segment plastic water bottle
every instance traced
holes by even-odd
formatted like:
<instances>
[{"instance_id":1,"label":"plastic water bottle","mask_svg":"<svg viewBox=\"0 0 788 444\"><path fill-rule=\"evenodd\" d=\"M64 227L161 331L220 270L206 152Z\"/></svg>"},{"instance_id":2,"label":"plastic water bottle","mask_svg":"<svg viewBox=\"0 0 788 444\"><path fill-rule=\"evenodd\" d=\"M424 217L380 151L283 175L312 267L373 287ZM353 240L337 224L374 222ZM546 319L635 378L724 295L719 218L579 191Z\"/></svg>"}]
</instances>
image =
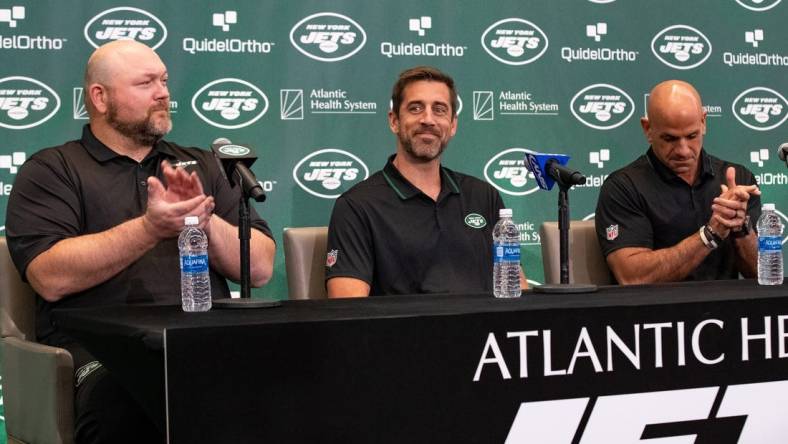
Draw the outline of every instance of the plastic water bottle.
<instances>
[{"instance_id":1,"label":"plastic water bottle","mask_svg":"<svg viewBox=\"0 0 788 444\"><path fill-rule=\"evenodd\" d=\"M185 312L199 312L211 310L211 291L208 260L208 240L204 231L197 226L200 220L195 216L185 217L185 226L179 237L178 242L180 254L182 306Z\"/></svg>"},{"instance_id":2,"label":"plastic water bottle","mask_svg":"<svg viewBox=\"0 0 788 444\"><path fill-rule=\"evenodd\" d=\"M783 281L783 276L782 233L784 228L779 216L775 213L775 205L766 203L762 207L762 213L757 222L758 242L758 264L757 268L759 285L780 285Z\"/></svg>"},{"instance_id":3,"label":"plastic water bottle","mask_svg":"<svg viewBox=\"0 0 788 444\"><path fill-rule=\"evenodd\" d=\"M494 297L505 298L512 298L521 296L520 279L520 252L519 231L513 222L511 209L500 209L499 214L500 219L493 228L493 259L494 265L493 276Z\"/></svg>"}]
</instances>

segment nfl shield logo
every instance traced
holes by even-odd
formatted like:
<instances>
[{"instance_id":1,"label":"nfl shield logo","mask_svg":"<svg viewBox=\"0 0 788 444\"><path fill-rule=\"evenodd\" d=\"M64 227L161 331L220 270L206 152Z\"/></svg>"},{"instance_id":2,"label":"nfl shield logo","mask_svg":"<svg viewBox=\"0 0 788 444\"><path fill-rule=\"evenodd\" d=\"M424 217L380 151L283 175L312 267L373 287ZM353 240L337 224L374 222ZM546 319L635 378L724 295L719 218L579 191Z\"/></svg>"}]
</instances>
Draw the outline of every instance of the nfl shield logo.
<instances>
[{"instance_id":1,"label":"nfl shield logo","mask_svg":"<svg viewBox=\"0 0 788 444\"><path fill-rule=\"evenodd\" d=\"M619 228L617 224L613 224L606 228L606 237L608 241L610 241L615 240L618 236L619 232Z\"/></svg>"},{"instance_id":2,"label":"nfl shield logo","mask_svg":"<svg viewBox=\"0 0 788 444\"><path fill-rule=\"evenodd\" d=\"M327 267L331 267L335 264L337 260L338 250L334 249L327 253L327 257L326 264Z\"/></svg>"}]
</instances>

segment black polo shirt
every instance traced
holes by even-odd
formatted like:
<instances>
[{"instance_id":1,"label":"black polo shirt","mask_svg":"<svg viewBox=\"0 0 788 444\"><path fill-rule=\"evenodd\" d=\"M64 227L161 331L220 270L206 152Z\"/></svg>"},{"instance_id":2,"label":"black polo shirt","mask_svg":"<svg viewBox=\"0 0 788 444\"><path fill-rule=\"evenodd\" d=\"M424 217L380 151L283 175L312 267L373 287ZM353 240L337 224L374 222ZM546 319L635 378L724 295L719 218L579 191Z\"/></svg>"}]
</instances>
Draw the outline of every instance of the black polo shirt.
<instances>
[{"instance_id":1,"label":"black polo shirt","mask_svg":"<svg viewBox=\"0 0 788 444\"><path fill-rule=\"evenodd\" d=\"M370 283L370 295L433 293L492 292L492 229L498 218L498 212L503 206L503 201L495 189L481 180L441 167L441 190L436 202L427 196L405 179L393 165L391 156L384 168L349 190L338 198L334 207L329 228L326 278L351 277Z\"/></svg>"},{"instance_id":2,"label":"black polo shirt","mask_svg":"<svg viewBox=\"0 0 788 444\"><path fill-rule=\"evenodd\" d=\"M118 154L99 142L86 124L81 139L56 147L45 149L31 156L19 171L7 206L6 233L11 256L24 279L28 264L38 255L63 239L104 231L143 214L147 204L147 178L153 175L163 180L160 162L166 158L174 165L182 165L188 172L197 171L206 194L215 196L215 214L234 225L238 224L239 191L230 187L210 152L194 148L185 148L166 141L159 141L141 163ZM48 344L64 346L70 341L55 330L50 321L49 311L57 307L76 307L143 302L180 303L180 275L177 238L163 241L122 272L101 284L53 303L38 298L37 334L40 341ZM211 268L212 297L229 297L229 290L225 279ZM271 233L267 224L253 211L252 226L271 238Z\"/></svg>"},{"instance_id":3,"label":"black polo shirt","mask_svg":"<svg viewBox=\"0 0 788 444\"><path fill-rule=\"evenodd\" d=\"M721 192L721 185L726 183L726 169L731 166L736 169L736 183L742 185L757 184L754 175L743 166L721 160L701 150L699 177L694 185L689 185L661 162L650 147L647 153L625 167L612 173L606 180L601 189L595 216L597 233L602 251L605 256L620 248L629 247L643 247L655 250L674 246L697 231L711 219L713 201ZM687 276L686 280L737 279L739 271L736 266L734 240L729 237L720 247L710 253L697 269ZM748 202L748 213L754 226L760 214L760 196L751 196Z\"/></svg>"}]
</instances>

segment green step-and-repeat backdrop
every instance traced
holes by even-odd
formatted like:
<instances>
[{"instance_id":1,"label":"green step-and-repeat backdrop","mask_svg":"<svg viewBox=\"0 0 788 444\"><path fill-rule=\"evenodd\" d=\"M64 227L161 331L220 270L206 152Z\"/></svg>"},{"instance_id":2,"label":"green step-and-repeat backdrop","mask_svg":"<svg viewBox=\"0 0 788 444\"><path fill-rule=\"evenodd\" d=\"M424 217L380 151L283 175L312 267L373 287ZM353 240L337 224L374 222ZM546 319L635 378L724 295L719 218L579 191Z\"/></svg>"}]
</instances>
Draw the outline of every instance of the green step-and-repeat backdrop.
<instances>
[{"instance_id":1,"label":"green step-and-repeat backdrop","mask_svg":"<svg viewBox=\"0 0 788 444\"><path fill-rule=\"evenodd\" d=\"M557 219L557 192L541 192L523 166L523 149L571 154L571 165L587 174L589 183L570 192L572 219L593 218L599 188L608 174L632 161L647 149L639 124L652 85L673 77L694 83L702 95L709 117L705 148L714 155L746 165L757 175L765 202L774 202L783 218L788 214L788 168L776 158L776 146L788 140L788 0L643 0L371 1L350 0L316 1L234 0L222 1L0 1L0 9L0 235L4 234L5 206L18 168L33 151L77 138L87 117L83 103L82 79L85 61L97 45L118 38L134 38L155 48L169 68L174 129L168 138L181 144L207 147L218 136L253 146L260 158L253 168L269 196L257 209L270 223L279 245L273 281L253 294L286 299L287 291L281 236L283 227L327 225L335 197L383 166L396 145L386 122L391 87L399 71L418 64L434 65L456 77L461 105L458 132L442 159L447 166L483 178L500 190L520 229L523 262L530 281L543 281L538 228L543 221Z\"/></svg>"}]
</instances>

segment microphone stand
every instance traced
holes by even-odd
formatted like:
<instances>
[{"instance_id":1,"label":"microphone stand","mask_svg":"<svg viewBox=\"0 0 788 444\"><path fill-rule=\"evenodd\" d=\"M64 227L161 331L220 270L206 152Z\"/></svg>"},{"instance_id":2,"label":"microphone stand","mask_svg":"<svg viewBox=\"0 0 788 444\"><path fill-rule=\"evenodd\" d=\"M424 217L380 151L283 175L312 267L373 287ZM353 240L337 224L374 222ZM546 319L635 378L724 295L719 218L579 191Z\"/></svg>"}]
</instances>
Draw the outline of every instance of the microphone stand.
<instances>
[{"instance_id":1,"label":"microphone stand","mask_svg":"<svg viewBox=\"0 0 788 444\"><path fill-rule=\"evenodd\" d=\"M251 299L251 290L250 253L251 227L251 221L249 199L253 198L258 202L263 202L266 198L256 181L248 180L242 172L236 170L241 193L239 200L239 215L238 236L240 243L241 289L240 298L226 298L214 300L212 305L218 308L268 308L281 306L281 302L276 300L259 298Z\"/></svg>"},{"instance_id":2,"label":"microphone stand","mask_svg":"<svg viewBox=\"0 0 788 444\"><path fill-rule=\"evenodd\" d=\"M239 224L238 237L240 241L241 283L241 287L240 298L251 298L250 263L250 250L251 228L249 203L247 194L244 189L239 201Z\"/></svg>"},{"instance_id":3,"label":"microphone stand","mask_svg":"<svg viewBox=\"0 0 788 444\"><path fill-rule=\"evenodd\" d=\"M559 236L560 284L546 284L534 287L534 292L551 293L588 293L597 291L597 286L592 284L585 284L569 283L569 233L570 225L568 192L572 185L564 182L560 180L560 176L556 175L556 183L559 187L558 204L559 216L558 220L559 228Z\"/></svg>"}]
</instances>

